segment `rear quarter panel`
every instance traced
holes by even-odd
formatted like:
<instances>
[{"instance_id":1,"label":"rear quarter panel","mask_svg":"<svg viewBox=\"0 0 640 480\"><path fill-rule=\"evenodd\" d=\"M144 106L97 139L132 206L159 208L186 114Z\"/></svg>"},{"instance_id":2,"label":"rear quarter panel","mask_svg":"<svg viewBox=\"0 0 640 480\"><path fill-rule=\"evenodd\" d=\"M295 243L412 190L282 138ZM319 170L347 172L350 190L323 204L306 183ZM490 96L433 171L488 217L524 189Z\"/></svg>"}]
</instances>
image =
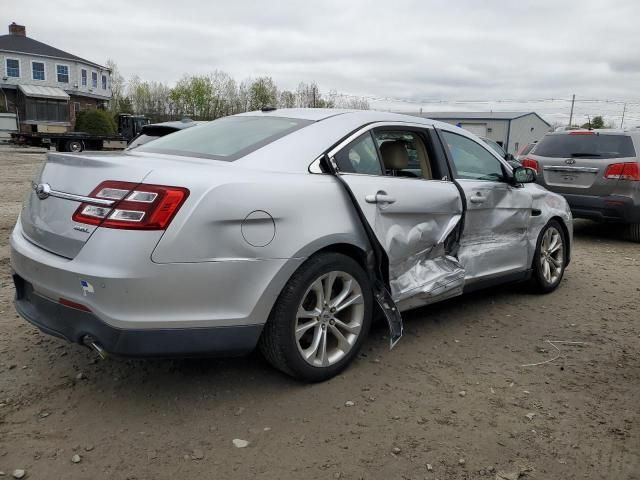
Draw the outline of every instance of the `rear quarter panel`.
<instances>
[{"instance_id":1,"label":"rear quarter panel","mask_svg":"<svg viewBox=\"0 0 640 480\"><path fill-rule=\"evenodd\" d=\"M152 260L158 263L226 261L231 260L304 258L333 243L350 243L365 249L366 239L349 201L336 179L328 175L304 173L255 172L239 168L230 168L216 178L207 179L202 172L188 173L185 180L192 190L190 197L154 250ZM150 184L170 181L153 172L147 180ZM253 241L251 236L261 240Z\"/></svg>"}]
</instances>

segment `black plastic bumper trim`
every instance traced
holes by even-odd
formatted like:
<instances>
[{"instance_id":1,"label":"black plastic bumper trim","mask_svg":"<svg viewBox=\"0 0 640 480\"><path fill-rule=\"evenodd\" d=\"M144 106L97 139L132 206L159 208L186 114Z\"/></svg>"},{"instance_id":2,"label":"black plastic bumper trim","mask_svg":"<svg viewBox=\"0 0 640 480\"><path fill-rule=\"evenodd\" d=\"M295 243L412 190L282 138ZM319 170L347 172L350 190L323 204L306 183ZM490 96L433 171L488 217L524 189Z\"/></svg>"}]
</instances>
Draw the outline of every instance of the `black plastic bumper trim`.
<instances>
[{"instance_id":1,"label":"black plastic bumper trim","mask_svg":"<svg viewBox=\"0 0 640 480\"><path fill-rule=\"evenodd\" d=\"M116 356L149 358L154 357L230 356L246 354L255 349L263 326L257 325L218 327L178 328L156 329L120 329L107 324L91 313L65 306L34 293L32 286L18 275L14 275L16 290L15 306L18 313L24 318L45 333L64 339L70 342L82 344L83 338L89 334L108 353Z\"/></svg>"},{"instance_id":2,"label":"black plastic bumper trim","mask_svg":"<svg viewBox=\"0 0 640 480\"><path fill-rule=\"evenodd\" d=\"M640 205L635 203L632 198L618 195L596 196L565 194L565 197L571 209L573 216L577 218L583 218L601 221L608 221L628 223L640 223Z\"/></svg>"}]
</instances>

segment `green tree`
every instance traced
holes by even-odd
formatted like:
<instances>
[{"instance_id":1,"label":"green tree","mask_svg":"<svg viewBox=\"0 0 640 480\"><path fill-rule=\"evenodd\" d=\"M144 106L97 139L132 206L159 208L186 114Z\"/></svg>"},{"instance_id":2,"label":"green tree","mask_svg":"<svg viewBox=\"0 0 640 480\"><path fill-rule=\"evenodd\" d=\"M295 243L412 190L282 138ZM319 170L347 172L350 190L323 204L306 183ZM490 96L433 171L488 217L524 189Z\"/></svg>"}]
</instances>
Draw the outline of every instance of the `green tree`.
<instances>
[{"instance_id":1,"label":"green tree","mask_svg":"<svg viewBox=\"0 0 640 480\"><path fill-rule=\"evenodd\" d=\"M116 132L117 126L111 113L101 109L90 109L78 112L76 116L75 131L98 135L109 135Z\"/></svg>"},{"instance_id":2,"label":"green tree","mask_svg":"<svg viewBox=\"0 0 640 480\"><path fill-rule=\"evenodd\" d=\"M590 123L588 122L582 125L581 128L601 129L606 128L610 128L610 125L605 124L605 122L602 116L596 116L592 118Z\"/></svg>"},{"instance_id":3,"label":"green tree","mask_svg":"<svg viewBox=\"0 0 640 480\"><path fill-rule=\"evenodd\" d=\"M251 83L249 90L249 110L259 110L265 107L271 106L273 107L277 106L278 91L274 81L271 77L260 77Z\"/></svg>"}]
</instances>

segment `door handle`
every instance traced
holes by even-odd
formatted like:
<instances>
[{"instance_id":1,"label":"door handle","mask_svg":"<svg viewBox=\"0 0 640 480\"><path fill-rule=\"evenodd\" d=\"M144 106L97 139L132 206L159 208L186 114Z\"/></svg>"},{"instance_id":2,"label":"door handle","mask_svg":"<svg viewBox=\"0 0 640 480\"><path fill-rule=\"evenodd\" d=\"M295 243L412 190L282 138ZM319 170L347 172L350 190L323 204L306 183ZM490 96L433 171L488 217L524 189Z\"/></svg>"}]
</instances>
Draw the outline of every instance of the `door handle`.
<instances>
[{"instance_id":1,"label":"door handle","mask_svg":"<svg viewBox=\"0 0 640 480\"><path fill-rule=\"evenodd\" d=\"M482 194L478 194L476 195L475 195L470 198L470 202L476 204L480 204L485 202L486 201L486 197L481 195Z\"/></svg>"},{"instance_id":2,"label":"door handle","mask_svg":"<svg viewBox=\"0 0 640 480\"><path fill-rule=\"evenodd\" d=\"M366 195L364 200L368 203L377 204L392 204L397 200L391 196L386 194L386 192L381 191L373 195Z\"/></svg>"}]
</instances>

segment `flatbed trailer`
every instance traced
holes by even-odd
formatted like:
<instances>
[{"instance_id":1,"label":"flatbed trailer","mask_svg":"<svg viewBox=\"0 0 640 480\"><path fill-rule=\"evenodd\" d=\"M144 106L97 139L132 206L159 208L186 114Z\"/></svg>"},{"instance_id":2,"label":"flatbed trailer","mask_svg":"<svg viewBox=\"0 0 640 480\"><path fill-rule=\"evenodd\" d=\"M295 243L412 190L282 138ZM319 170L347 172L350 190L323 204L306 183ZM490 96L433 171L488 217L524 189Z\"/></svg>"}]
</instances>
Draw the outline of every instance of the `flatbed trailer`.
<instances>
[{"instance_id":1,"label":"flatbed trailer","mask_svg":"<svg viewBox=\"0 0 640 480\"><path fill-rule=\"evenodd\" d=\"M121 135L95 135L79 132L55 133L36 132L32 133L11 133L12 143L20 145L49 148L53 145L57 151L68 152L80 152L84 150L120 150L127 147L128 139Z\"/></svg>"},{"instance_id":2,"label":"flatbed trailer","mask_svg":"<svg viewBox=\"0 0 640 480\"><path fill-rule=\"evenodd\" d=\"M20 132L11 134L11 142L20 145L49 148L53 145L57 151L68 152L80 152L84 150L123 150L133 138L141 132L143 127L151 122L147 117L121 113L118 117L118 132L110 135L101 135L79 132L50 133L46 132Z\"/></svg>"}]
</instances>

